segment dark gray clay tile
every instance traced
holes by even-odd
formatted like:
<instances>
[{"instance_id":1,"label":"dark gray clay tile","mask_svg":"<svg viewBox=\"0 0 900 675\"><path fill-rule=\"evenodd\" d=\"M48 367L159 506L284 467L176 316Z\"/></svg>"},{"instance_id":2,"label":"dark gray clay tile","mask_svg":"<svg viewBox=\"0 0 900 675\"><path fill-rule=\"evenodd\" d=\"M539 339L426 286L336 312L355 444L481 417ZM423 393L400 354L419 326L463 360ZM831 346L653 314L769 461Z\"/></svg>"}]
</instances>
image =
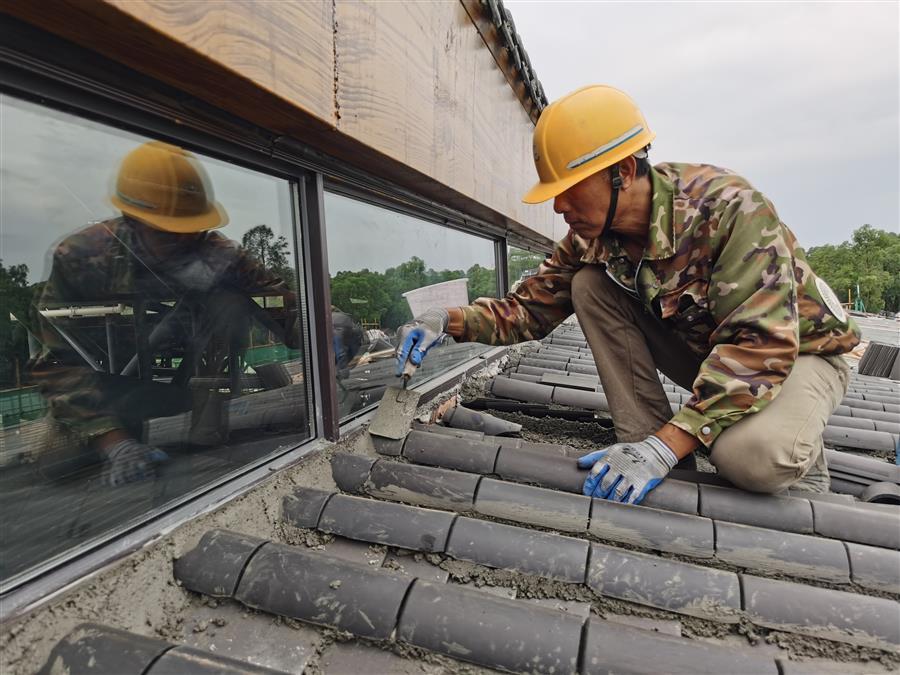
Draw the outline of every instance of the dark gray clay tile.
<instances>
[{"instance_id":1,"label":"dark gray clay tile","mask_svg":"<svg viewBox=\"0 0 900 675\"><path fill-rule=\"evenodd\" d=\"M663 673L674 675L719 675L723 673L760 674L777 675L778 671L774 659L747 651L670 636L592 618L588 623L585 639L583 673L613 673L630 674Z\"/></svg>"},{"instance_id":2,"label":"dark gray clay tile","mask_svg":"<svg viewBox=\"0 0 900 675\"><path fill-rule=\"evenodd\" d=\"M887 591L893 593L900 594L900 552L892 550L849 542L844 542L849 556L852 580L857 584L866 588Z\"/></svg>"},{"instance_id":3,"label":"dark gray clay tile","mask_svg":"<svg viewBox=\"0 0 900 675\"><path fill-rule=\"evenodd\" d=\"M527 402L540 403L548 404L552 401L553 387L539 384L514 380L504 377L498 377L493 380L491 387L491 392L494 396Z\"/></svg>"},{"instance_id":4,"label":"dark gray clay tile","mask_svg":"<svg viewBox=\"0 0 900 675\"><path fill-rule=\"evenodd\" d=\"M900 604L894 600L861 595L853 593L746 575L741 575L745 609L751 621L761 626L857 645L896 650L900 644Z\"/></svg>"},{"instance_id":5,"label":"dark gray clay tile","mask_svg":"<svg viewBox=\"0 0 900 675\"><path fill-rule=\"evenodd\" d=\"M451 525L456 516L452 513L338 494L328 502L319 520L318 529L352 539L428 552L440 552L444 550Z\"/></svg>"},{"instance_id":6,"label":"dark gray clay tile","mask_svg":"<svg viewBox=\"0 0 900 675\"><path fill-rule=\"evenodd\" d=\"M454 525L445 552L451 557L501 569L508 569L573 583L584 583L589 544L584 540L497 523L459 516Z\"/></svg>"},{"instance_id":7,"label":"dark gray clay tile","mask_svg":"<svg viewBox=\"0 0 900 675\"><path fill-rule=\"evenodd\" d=\"M684 614L730 623L738 622L741 607L739 582L736 574L650 555L594 544L591 548L587 579L588 586L598 594Z\"/></svg>"},{"instance_id":8,"label":"dark gray clay tile","mask_svg":"<svg viewBox=\"0 0 900 675\"><path fill-rule=\"evenodd\" d=\"M585 375L570 374L558 372L546 372L540 376L540 383L552 386L558 386L571 389L583 390L590 392L596 392L599 382L599 378Z\"/></svg>"},{"instance_id":9,"label":"dark gray clay tile","mask_svg":"<svg viewBox=\"0 0 900 675\"><path fill-rule=\"evenodd\" d=\"M499 440L501 450L505 448L514 449L533 450L542 452L546 454L566 456L571 456L570 453L575 449L570 446L550 443L536 442L532 442L517 438L502 438L497 440ZM584 455L584 450L579 452Z\"/></svg>"},{"instance_id":10,"label":"dark gray clay tile","mask_svg":"<svg viewBox=\"0 0 900 675\"><path fill-rule=\"evenodd\" d=\"M559 405L563 405L590 410L609 410L607 398L603 392L592 392L566 388L562 387L556 387L553 392L552 398L552 402Z\"/></svg>"},{"instance_id":11,"label":"dark gray clay tile","mask_svg":"<svg viewBox=\"0 0 900 675\"><path fill-rule=\"evenodd\" d=\"M366 493L380 498L423 506L460 511L470 510L474 503L474 499L480 475L436 467L425 466L396 462L383 461L375 464L364 487Z\"/></svg>"},{"instance_id":12,"label":"dark gray clay tile","mask_svg":"<svg viewBox=\"0 0 900 675\"><path fill-rule=\"evenodd\" d=\"M264 544L265 540L215 528L205 533L196 547L174 561L174 576L186 589L216 597L232 597L242 572L253 554Z\"/></svg>"},{"instance_id":13,"label":"dark gray clay tile","mask_svg":"<svg viewBox=\"0 0 900 675\"><path fill-rule=\"evenodd\" d=\"M583 532L587 530L591 500L586 496L563 493L552 490L485 478L480 483L476 494L475 511L482 514L515 522L526 523L569 532Z\"/></svg>"},{"instance_id":14,"label":"dark gray clay tile","mask_svg":"<svg viewBox=\"0 0 900 675\"><path fill-rule=\"evenodd\" d=\"M543 368L526 365L523 366L521 362L516 368L514 372L518 374L522 374L541 377L544 373L549 372ZM558 372L564 372L563 370Z\"/></svg>"},{"instance_id":15,"label":"dark gray clay tile","mask_svg":"<svg viewBox=\"0 0 900 675\"><path fill-rule=\"evenodd\" d=\"M490 440L472 440L447 437L423 432L413 431L408 436L402 455L414 463L442 467L483 474L493 472L500 443Z\"/></svg>"},{"instance_id":16,"label":"dark gray clay tile","mask_svg":"<svg viewBox=\"0 0 900 675\"><path fill-rule=\"evenodd\" d=\"M472 430L455 428L434 424L426 424L415 422L412 425L412 431L419 431L458 438L464 438L472 440L482 440L485 436L484 432Z\"/></svg>"},{"instance_id":17,"label":"dark gray clay tile","mask_svg":"<svg viewBox=\"0 0 900 675\"><path fill-rule=\"evenodd\" d=\"M809 579L839 583L850 583L850 570L843 542L812 536L783 532L776 530L736 524L723 521L715 521L716 537L716 558L737 566L765 573L777 573Z\"/></svg>"},{"instance_id":18,"label":"dark gray clay tile","mask_svg":"<svg viewBox=\"0 0 900 675\"><path fill-rule=\"evenodd\" d=\"M701 558L712 558L715 552L713 522L708 518L680 513L617 503L593 498L589 533L601 539Z\"/></svg>"},{"instance_id":19,"label":"dark gray clay tile","mask_svg":"<svg viewBox=\"0 0 900 675\"><path fill-rule=\"evenodd\" d=\"M397 633L398 639L423 648L484 666L516 672L543 673L570 673L576 671L583 620L563 612L537 607L515 600L487 596L480 591L416 581L404 606Z\"/></svg>"},{"instance_id":20,"label":"dark gray clay tile","mask_svg":"<svg viewBox=\"0 0 900 675\"><path fill-rule=\"evenodd\" d=\"M402 452L405 441L405 437L400 439L392 439L374 435L367 434L366 436L371 446L372 450L381 455L388 456L399 456Z\"/></svg>"},{"instance_id":21,"label":"dark gray clay tile","mask_svg":"<svg viewBox=\"0 0 900 675\"><path fill-rule=\"evenodd\" d=\"M826 443L842 446L865 449L875 451L891 452L895 447L891 433L883 431L873 431L841 427L827 426L823 433L823 438Z\"/></svg>"},{"instance_id":22,"label":"dark gray clay tile","mask_svg":"<svg viewBox=\"0 0 900 675\"><path fill-rule=\"evenodd\" d=\"M566 367L567 372L578 374L597 375L598 373L596 366L579 362L577 363L571 363Z\"/></svg>"},{"instance_id":23,"label":"dark gray clay tile","mask_svg":"<svg viewBox=\"0 0 900 675\"><path fill-rule=\"evenodd\" d=\"M147 675L274 675L282 672L225 657L191 647L181 645L169 650L158 659L145 674Z\"/></svg>"},{"instance_id":24,"label":"dark gray clay tile","mask_svg":"<svg viewBox=\"0 0 900 675\"><path fill-rule=\"evenodd\" d=\"M373 458L345 453L336 453L331 460L332 477L339 488L345 492L358 493L369 475L371 469L377 460Z\"/></svg>"},{"instance_id":25,"label":"dark gray clay tile","mask_svg":"<svg viewBox=\"0 0 900 675\"><path fill-rule=\"evenodd\" d=\"M309 528L315 528L325 505L335 492L303 487L294 489L292 494L285 496L282 502L282 518L296 527Z\"/></svg>"},{"instance_id":26,"label":"dark gray clay tile","mask_svg":"<svg viewBox=\"0 0 900 675\"><path fill-rule=\"evenodd\" d=\"M516 372L506 375L510 379L523 382L536 383L541 384L542 376L530 375Z\"/></svg>"},{"instance_id":27,"label":"dark gray clay tile","mask_svg":"<svg viewBox=\"0 0 900 675\"><path fill-rule=\"evenodd\" d=\"M403 599L411 582L410 578L389 573L380 568L374 569L298 548L269 543L256 554L244 574L235 596L238 601L252 608L321 625L336 627L364 637L387 638L394 629Z\"/></svg>"},{"instance_id":28,"label":"dark gray clay tile","mask_svg":"<svg viewBox=\"0 0 900 675\"><path fill-rule=\"evenodd\" d=\"M334 536L331 540L316 549L322 551L324 555L358 564L379 567L383 564L387 554L386 547L363 541L354 540L340 536Z\"/></svg>"},{"instance_id":29,"label":"dark gray clay tile","mask_svg":"<svg viewBox=\"0 0 900 675\"><path fill-rule=\"evenodd\" d=\"M484 412L475 411L460 405L457 406L446 412L441 419L441 423L452 428L477 431L489 436L508 436L518 434L523 426L494 416Z\"/></svg>"},{"instance_id":30,"label":"dark gray clay tile","mask_svg":"<svg viewBox=\"0 0 900 675\"><path fill-rule=\"evenodd\" d=\"M576 493L580 493L588 472L578 468L576 460L559 454L551 454L543 450L515 449L501 446L498 456L494 473L506 479L537 484L544 487Z\"/></svg>"},{"instance_id":31,"label":"dark gray clay tile","mask_svg":"<svg viewBox=\"0 0 900 675\"><path fill-rule=\"evenodd\" d=\"M102 675L113 673L141 675L149 665L171 646L164 641L142 636L117 629L90 623L80 624L54 646L41 672L48 675L52 673L80 673Z\"/></svg>"},{"instance_id":32,"label":"dark gray clay tile","mask_svg":"<svg viewBox=\"0 0 900 675\"><path fill-rule=\"evenodd\" d=\"M865 509L824 502L813 502L812 506L815 516L815 532L824 536L891 549L900 549L900 514L885 510Z\"/></svg>"},{"instance_id":33,"label":"dark gray clay tile","mask_svg":"<svg viewBox=\"0 0 900 675\"><path fill-rule=\"evenodd\" d=\"M669 478L665 480L647 494L641 505L649 507L693 515L697 515L699 511L699 485Z\"/></svg>"},{"instance_id":34,"label":"dark gray clay tile","mask_svg":"<svg viewBox=\"0 0 900 675\"><path fill-rule=\"evenodd\" d=\"M813 533L813 517L809 500L745 492L740 490L700 484L700 514L714 519L780 530L787 532Z\"/></svg>"}]
</instances>

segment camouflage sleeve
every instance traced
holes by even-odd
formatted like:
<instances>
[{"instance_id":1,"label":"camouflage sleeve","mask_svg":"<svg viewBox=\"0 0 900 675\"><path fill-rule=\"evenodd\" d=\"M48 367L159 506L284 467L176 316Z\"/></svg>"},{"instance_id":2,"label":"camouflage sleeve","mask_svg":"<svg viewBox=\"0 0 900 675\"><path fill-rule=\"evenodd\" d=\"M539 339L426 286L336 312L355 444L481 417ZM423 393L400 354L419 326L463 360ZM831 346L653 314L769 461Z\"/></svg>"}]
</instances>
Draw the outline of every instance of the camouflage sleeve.
<instances>
[{"instance_id":1,"label":"camouflage sleeve","mask_svg":"<svg viewBox=\"0 0 900 675\"><path fill-rule=\"evenodd\" d=\"M718 326L710 337L711 352L702 364L693 385L693 396L670 422L697 437L708 448L721 432L748 414L759 412L777 396L798 355L799 345L797 300L790 233L778 218L771 204L759 192L747 190L727 206L720 219L720 230L725 235L712 252L716 256L708 288L709 309Z\"/></svg>"},{"instance_id":2,"label":"camouflage sleeve","mask_svg":"<svg viewBox=\"0 0 900 675\"><path fill-rule=\"evenodd\" d=\"M30 365L30 372L47 404L54 419L85 440L96 437L113 430L125 428L106 404L100 377L64 338L58 328L72 332L71 322L61 318L48 319L40 314L41 309L62 306L78 296L69 283L69 278L78 279L79 265L58 250L54 256L51 274L33 308L42 346L41 351Z\"/></svg>"},{"instance_id":3,"label":"camouflage sleeve","mask_svg":"<svg viewBox=\"0 0 900 675\"><path fill-rule=\"evenodd\" d=\"M463 315L463 326L458 333L460 341L473 341L491 345L508 345L542 338L573 313L571 298L571 281L574 274L582 265L571 231L566 237L556 244L553 254L541 264L537 275L524 280L514 292L510 292L503 298L480 298L470 305L460 309Z\"/></svg>"}]
</instances>

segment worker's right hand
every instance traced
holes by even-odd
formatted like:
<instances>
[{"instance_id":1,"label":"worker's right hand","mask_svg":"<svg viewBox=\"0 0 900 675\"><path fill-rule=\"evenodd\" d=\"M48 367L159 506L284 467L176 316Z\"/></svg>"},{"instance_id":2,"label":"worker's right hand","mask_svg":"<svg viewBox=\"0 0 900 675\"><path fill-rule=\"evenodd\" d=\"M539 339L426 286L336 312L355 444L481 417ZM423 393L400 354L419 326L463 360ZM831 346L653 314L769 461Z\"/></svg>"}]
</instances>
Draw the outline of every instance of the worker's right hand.
<instances>
[{"instance_id":1,"label":"worker's right hand","mask_svg":"<svg viewBox=\"0 0 900 675\"><path fill-rule=\"evenodd\" d=\"M102 450L106 457L107 462L103 474L103 481L105 485L116 486L152 479L155 475L155 466L168 460L169 456L164 451L141 443L131 438L119 441Z\"/></svg>"},{"instance_id":2,"label":"worker's right hand","mask_svg":"<svg viewBox=\"0 0 900 675\"><path fill-rule=\"evenodd\" d=\"M447 310L443 308L430 308L424 313L398 329L399 340L397 350L398 365L396 375L400 376L403 372L407 359L415 366L419 366L428 350L438 342L446 331L449 321L449 316Z\"/></svg>"}]
</instances>

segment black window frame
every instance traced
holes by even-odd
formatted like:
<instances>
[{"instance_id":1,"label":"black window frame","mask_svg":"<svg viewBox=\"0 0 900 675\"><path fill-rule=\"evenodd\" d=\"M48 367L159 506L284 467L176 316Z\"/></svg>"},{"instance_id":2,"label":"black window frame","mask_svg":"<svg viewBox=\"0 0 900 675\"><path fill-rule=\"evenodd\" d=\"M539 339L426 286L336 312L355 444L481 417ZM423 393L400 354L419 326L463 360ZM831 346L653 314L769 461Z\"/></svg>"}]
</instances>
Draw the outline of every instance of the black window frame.
<instances>
[{"instance_id":1,"label":"black window frame","mask_svg":"<svg viewBox=\"0 0 900 675\"><path fill-rule=\"evenodd\" d=\"M196 489L169 504L4 581L0 587L0 600L12 609L0 611L0 619L71 582L99 564L135 549L135 537L150 537L189 506L192 513L201 512L222 495L255 485L265 468L283 464L288 456L299 456L326 441L337 441L343 428L358 426L361 416L372 413L370 408L341 421L338 412L331 321L322 319L330 315L330 279L328 273L326 226L323 202L326 189L493 242L498 294L502 297L509 289L505 265L509 230L422 197L401 186L311 150L298 141L275 134L215 108L189 94L6 15L0 14L0 93L122 130L169 141L213 158L288 181L291 187L295 267L302 265L304 283L300 301L305 317L304 338L309 380L307 388L311 436L294 445L275 448L263 458ZM457 375L432 377L424 389L423 401L456 382Z\"/></svg>"}]
</instances>

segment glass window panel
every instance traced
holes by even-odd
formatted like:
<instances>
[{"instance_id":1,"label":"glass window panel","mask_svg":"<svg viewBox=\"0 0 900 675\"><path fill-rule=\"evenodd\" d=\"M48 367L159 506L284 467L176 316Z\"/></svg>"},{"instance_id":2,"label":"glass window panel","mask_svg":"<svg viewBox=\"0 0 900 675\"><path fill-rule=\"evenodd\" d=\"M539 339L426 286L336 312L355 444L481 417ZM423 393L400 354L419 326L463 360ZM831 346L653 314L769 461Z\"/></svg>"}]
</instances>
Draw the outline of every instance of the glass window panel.
<instances>
[{"instance_id":1,"label":"glass window panel","mask_svg":"<svg viewBox=\"0 0 900 675\"><path fill-rule=\"evenodd\" d=\"M536 253L530 250L522 249L512 246L508 246L507 251L507 259L508 277L510 288L513 291L524 279L537 274L539 266L547 256L541 253Z\"/></svg>"},{"instance_id":2,"label":"glass window panel","mask_svg":"<svg viewBox=\"0 0 900 675\"><path fill-rule=\"evenodd\" d=\"M325 193L325 205L338 389L341 416L345 417L378 402L387 386L396 384L396 328L430 306L455 306L467 304L478 297L497 295L494 245L493 241L458 231L398 212L333 193ZM433 347L411 381L413 385L446 371L490 348L476 343L456 343L448 337L444 343Z\"/></svg>"},{"instance_id":3,"label":"glass window panel","mask_svg":"<svg viewBox=\"0 0 900 675\"><path fill-rule=\"evenodd\" d=\"M0 314L0 533L4 548L0 576L5 579L154 512L189 493L311 436L301 279L298 269L291 191L289 182L3 95L0 99L2 134L2 258L0 270L5 309Z\"/></svg>"}]
</instances>

